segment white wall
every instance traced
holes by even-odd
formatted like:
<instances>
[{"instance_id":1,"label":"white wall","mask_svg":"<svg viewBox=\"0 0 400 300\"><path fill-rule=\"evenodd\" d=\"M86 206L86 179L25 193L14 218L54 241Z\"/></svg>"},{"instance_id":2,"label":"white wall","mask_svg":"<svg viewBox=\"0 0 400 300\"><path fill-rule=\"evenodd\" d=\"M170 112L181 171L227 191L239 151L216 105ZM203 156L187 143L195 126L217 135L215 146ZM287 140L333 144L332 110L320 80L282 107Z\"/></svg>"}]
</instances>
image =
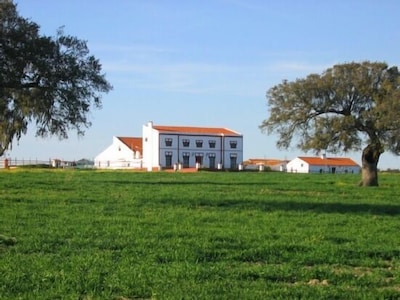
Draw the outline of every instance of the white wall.
<instances>
[{"instance_id":1,"label":"white wall","mask_svg":"<svg viewBox=\"0 0 400 300\"><path fill-rule=\"evenodd\" d=\"M309 171L309 167L308 163L305 162L299 158L296 158L292 160L287 164L287 172L294 173L308 173Z\"/></svg>"},{"instance_id":2,"label":"white wall","mask_svg":"<svg viewBox=\"0 0 400 300\"><path fill-rule=\"evenodd\" d=\"M360 167L356 166L335 166L323 165L317 166L319 165L315 165L310 167L310 173L333 173L342 174L349 173L353 173L357 174L360 173Z\"/></svg>"},{"instance_id":3,"label":"white wall","mask_svg":"<svg viewBox=\"0 0 400 300\"><path fill-rule=\"evenodd\" d=\"M140 153L133 151L126 145L120 140L116 137L113 137L113 141L111 145L105 149L105 150L95 157L95 162L94 167L99 168L108 168L112 169L127 168L142 168L143 163L140 157Z\"/></svg>"},{"instance_id":4,"label":"white wall","mask_svg":"<svg viewBox=\"0 0 400 300\"><path fill-rule=\"evenodd\" d=\"M340 166L318 165L313 165L311 166L307 163L299 158L295 158L287 164L287 172L300 173L335 173L339 174L348 173L353 173L357 174L360 173L360 167L356 166ZM334 167L334 172L333 170Z\"/></svg>"},{"instance_id":5,"label":"white wall","mask_svg":"<svg viewBox=\"0 0 400 300\"><path fill-rule=\"evenodd\" d=\"M143 164L145 169L146 167L149 172L154 168L158 168L160 166L158 149L159 147L159 135L158 131L153 128L153 123L148 121L148 124L142 126L142 137L143 141L142 145L143 149Z\"/></svg>"}]
</instances>

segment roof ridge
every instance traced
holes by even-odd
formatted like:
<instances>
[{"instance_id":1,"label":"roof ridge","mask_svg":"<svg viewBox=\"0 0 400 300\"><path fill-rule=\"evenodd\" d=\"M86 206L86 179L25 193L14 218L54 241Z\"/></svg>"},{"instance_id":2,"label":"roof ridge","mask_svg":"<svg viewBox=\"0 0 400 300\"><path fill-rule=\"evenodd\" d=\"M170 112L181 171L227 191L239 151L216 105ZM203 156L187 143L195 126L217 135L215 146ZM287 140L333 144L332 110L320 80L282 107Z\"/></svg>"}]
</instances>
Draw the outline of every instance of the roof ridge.
<instances>
[{"instance_id":1,"label":"roof ridge","mask_svg":"<svg viewBox=\"0 0 400 300\"><path fill-rule=\"evenodd\" d=\"M233 130L226 127L198 126L187 126L167 125L154 125L152 126L155 130L162 131L180 132L185 133L193 133L219 135L234 135L241 136L241 134L236 131Z\"/></svg>"}]
</instances>

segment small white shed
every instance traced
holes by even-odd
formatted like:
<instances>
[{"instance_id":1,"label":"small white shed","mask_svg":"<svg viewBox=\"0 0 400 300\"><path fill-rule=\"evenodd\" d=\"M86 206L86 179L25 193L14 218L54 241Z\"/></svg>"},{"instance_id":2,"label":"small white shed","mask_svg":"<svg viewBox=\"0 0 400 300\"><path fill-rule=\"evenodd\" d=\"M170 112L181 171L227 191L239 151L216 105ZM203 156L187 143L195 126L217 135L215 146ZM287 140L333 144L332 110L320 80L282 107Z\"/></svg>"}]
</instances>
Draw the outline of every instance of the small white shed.
<instances>
[{"instance_id":1,"label":"small white shed","mask_svg":"<svg viewBox=\"0 0 400 300\"><path fill-rule=\"evenodd\" d=\"M111 145L102 152L95 157L94 167L98 168L111 169L115 169L132 168L139 169L143 168L142 153L142 138L132 137L113 137L113 141Z\"/></svg>"}]
</instances>

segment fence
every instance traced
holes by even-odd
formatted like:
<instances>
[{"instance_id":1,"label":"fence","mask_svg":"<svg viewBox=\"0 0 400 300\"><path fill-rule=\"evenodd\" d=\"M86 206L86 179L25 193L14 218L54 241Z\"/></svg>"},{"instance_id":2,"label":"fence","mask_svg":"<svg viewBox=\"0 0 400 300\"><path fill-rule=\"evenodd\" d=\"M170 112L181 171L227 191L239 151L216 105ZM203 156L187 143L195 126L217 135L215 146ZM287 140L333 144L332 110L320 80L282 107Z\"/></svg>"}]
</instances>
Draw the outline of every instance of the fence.
<instances>
[{"instance_id":1,"label":"fence","mask_svg":"<svg viewBox=\"0 0 400 300\"><path fill-rule=\"evenodd\" d=\"M6 168L25 167L43 167L66 168L93 168L93 162L87 160L69 161L65 161L57 159L42 160L36 159L26 159L8 158L0 159L0 169Z\"/></svg>"},{"instance_id":2,"label":"fence","mask_svg":"<svg viewBox=\"0 0 400 300\"><path fill-rule=\"evenodd\" d=\"M105 160L103 161L97 160L93 163L95 168L104 169L143 169L143 163L142 159L132 159L130 160Z\"/></svg>"},{"instance_id":3,"label":"fence","mask_svg":"<svg viewBox=\"0 0 400 300\"><path fill-rule=\"evenodd\" d=\"M51 164L51 160L46 160L30 159L4 158L5 159L0 159L0 168L23 167L21 166L50 166Z\"/></svg>"}]
</instances>

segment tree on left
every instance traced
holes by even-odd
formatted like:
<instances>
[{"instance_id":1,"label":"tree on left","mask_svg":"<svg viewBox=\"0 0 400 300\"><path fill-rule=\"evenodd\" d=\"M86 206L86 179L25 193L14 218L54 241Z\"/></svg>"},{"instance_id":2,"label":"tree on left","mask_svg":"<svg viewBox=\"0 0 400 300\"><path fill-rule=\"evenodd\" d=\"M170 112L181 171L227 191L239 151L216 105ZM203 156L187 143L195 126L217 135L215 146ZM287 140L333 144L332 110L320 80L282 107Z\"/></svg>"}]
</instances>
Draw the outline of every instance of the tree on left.
<instances>
[{"instance_id":1,"label":"tree on left","mask_svg":"<svg viewBox=\"0 0 400 300\"><path fill-rule=\"evenodd\" d=\"M84 129L92 125L87 116L92 108L101 108L101 94L109 92L112 87L103 74L99 60L90 54L86 42L75 37L64 34L63 30L59 29L54 37L40 35L39 30L39 25L30 20L19 16L16 5L10 0L0 0L0 156L11 147L14 140L18 140L26 133L29 124L36 124L36 135L40 137L57 136L62 139L67 138L69 131L74 130L80 135L84 135Z\"/></svg>"}]
</instances>

